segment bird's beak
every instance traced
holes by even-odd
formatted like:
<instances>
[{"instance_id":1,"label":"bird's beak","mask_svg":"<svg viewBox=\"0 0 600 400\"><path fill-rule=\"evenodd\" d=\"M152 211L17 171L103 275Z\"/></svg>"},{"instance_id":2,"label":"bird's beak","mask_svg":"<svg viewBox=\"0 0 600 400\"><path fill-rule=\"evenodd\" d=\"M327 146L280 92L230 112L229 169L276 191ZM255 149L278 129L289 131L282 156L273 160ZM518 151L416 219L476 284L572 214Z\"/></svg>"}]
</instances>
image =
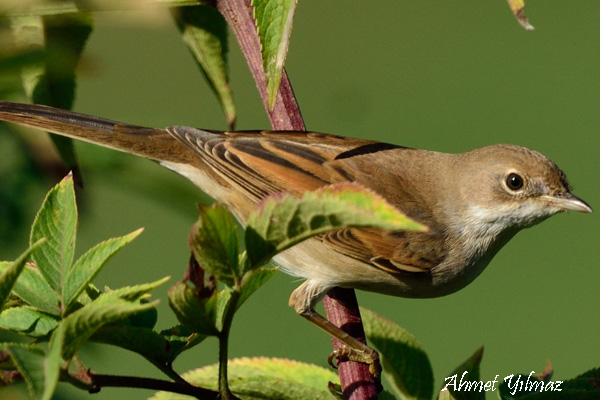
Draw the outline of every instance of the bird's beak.
<instances>
[{"instance_id":1,"label":"bird's beak","mask_svg":"<svg viewBox=\"0 0 600 400\"><path fill-rule=\"evenodd\" d=\"M586 213L593 213L592 209L586 202L570 193L560 193L554 196L549 195L545 195L541 196L542 199L552 206L560 208L564 210L569 210Z\"/></svg>"}]
</instances>

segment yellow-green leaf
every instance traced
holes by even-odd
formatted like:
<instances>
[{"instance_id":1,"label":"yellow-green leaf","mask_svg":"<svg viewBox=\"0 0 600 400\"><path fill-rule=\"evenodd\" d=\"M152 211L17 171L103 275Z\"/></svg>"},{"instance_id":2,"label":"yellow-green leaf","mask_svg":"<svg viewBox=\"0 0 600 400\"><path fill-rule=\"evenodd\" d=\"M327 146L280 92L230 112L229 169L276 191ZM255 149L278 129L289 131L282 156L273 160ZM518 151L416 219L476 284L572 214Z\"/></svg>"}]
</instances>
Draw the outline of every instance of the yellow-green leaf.
<instances>
[{"instance_id":1,"label":"yellow-green leaf","mask_svg":"<svg viewBox=\"0 0 600 400\"><path fill-rule=\"evenodd\" d=\"M77 211L72 176L68 175L48 193L36 217L32 227L30 243L34 243L43 238L47 239L33 252L33 259L38 269L54 291L61 293L63 280L72 264L75 248L77 217Z\"/></svg>"},{"instance_id":2,"label":"yellow-green leaf","mask_svg":"<svg viewBox=\"0 0 600 400\"><path fill-rule=\"evenodd\" d=\"M259 357L261 358L245 358L230 360L228 365L229 385L234 394L246 400L270 399L289 400L332 400L328 387L328 382L339 382L337 375L331 370L320 367L291 360ZM183 377L187 381L201 387L209 389L217 389L218 381L218 365L212 365L185 373ZM186 396L164 392L159 392L150 399L155 400L176 400L191 399Z\"/></svg>"},{"instance_id":3,"label":"yellow-green leaf","mask_svg":"<svg viewBox=\"0 0 600 400\"><path fill-rule=\"evenodd\" d=\"M376 348L380 354L384 370L383 374L389 382L394 393L400 398L409 400L422 400L431 399L433 392L433 371L427 355L414 336L393 322L367 309L361 308L361 314L368 342Z\"/></svg>"},{"instance_id":4,"label":"yellow-green leaf","mask_svg":"<svg viewBox=\"0 0 600 400\"><path fill-rule=\"evenodd\" d=\"M25 267L26 262L29 258L31 254L39 245L45 241L45 238L41 238L27 250L16 260L5 269L0 270L0 311L4 303L10 294L18 278Z\"/></svg>"},{"instance_id":5,"label":"yellow-green leaf","mask_svg":"<svg viewBox=\"0 0 600 400\"><path fill-rule=\"evenodd\" d=\"M407 217L376 193L356 183L342 183L323 187L315 191L305 193L301 199L289 194L280 193L266 198L249 217L245 236L247 252L252 265L255 267L265 263L276 254L313 236L332 230L353 227L368 227L391 230L425 230L426 228Z\"/></svg>"},{"instance_id":6,"label":"yellow-green leaf","mask_svg":"<svg viewBox=\"0 0 600 400\"><path fill-rule=\"evenodd\" d=\"M236 118L236 112L231 88L229 84L227 69L227 25L221 14L213 6L198 6L194 7L178 7L171 10L176 23L181 33L182 38L194 56L205 75L211 87L218 97L230 128L234 126Z\"/></svg>"},{"instance_id":7,"label":"yellow-green leaf","mask_svg":"<svg viewBox=\"0 0 600 400\"><path fill-rule=\"evenodd\" d=\"M260 43L267 88L269 109L273 109L280 83L283 69L288 50L293 21L297 4L297 0L252 0L251 3L254 9L254 16Z\"/></svg>"}]
</instances>

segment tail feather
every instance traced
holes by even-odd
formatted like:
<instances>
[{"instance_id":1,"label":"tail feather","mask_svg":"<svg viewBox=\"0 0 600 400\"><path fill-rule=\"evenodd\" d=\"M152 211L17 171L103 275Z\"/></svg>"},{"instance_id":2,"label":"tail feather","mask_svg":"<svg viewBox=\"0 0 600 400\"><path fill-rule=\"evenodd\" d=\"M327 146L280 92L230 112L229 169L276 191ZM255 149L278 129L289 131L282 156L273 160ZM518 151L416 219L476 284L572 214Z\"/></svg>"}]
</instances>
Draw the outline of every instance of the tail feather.
<instances>
[{"instance_id":1,"label":"tail feather","mask_svg":"<svg viewBox=\"0 0 600 400\"><path fill-rule=\"evenodd\" d=\"M60 135L84 141L158 161L177 162L190 161L198 157L189 148L175 139L165 130L145 127L122 123L98 117L73 112L46 106L0 101L0 119L5 121L40 129Z\"/></svg>"}]
</instances>

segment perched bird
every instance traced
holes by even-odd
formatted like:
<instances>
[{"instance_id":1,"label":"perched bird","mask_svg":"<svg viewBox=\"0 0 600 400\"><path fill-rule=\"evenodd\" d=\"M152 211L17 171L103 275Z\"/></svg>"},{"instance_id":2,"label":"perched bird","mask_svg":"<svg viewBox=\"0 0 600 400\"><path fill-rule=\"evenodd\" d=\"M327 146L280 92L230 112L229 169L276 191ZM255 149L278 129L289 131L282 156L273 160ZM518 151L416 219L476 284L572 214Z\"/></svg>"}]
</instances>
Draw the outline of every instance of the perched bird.
<instances>
[{"instance_id":1,"label":"perched bird","mask_svg":"<svg viewBox=\"0 0 600 400\"><path fill-rule=\"evenodd\" d=\"M291 295L290 304L298 313L316 324L351 348L357 358L372 363L378 359L373 350L349 336L314 311L314 306L332 287L354 288L397 296L418 298L443 296L464 288L479 275L498 251L520 230L534 225L559 212L567 210L592 213L591 207L572 194L565 174L550 160L540 153L515 145L494 145L459 154L450 154L409 148L378 142L310 132L222 132L179 126L157 129L136 126L49 107L0 101L0 120L34 127L151 159L187 178L203 191L225 205L243 225L258 203L269 194L285 191L299 196L304 192L338 182L357 182L379 194L409 217L427 226L427 232L407 231L398 232L373 229L342 229L310 239L278 255L275 259L286 273L306 279Z\"/></svg>"}]
</instances>

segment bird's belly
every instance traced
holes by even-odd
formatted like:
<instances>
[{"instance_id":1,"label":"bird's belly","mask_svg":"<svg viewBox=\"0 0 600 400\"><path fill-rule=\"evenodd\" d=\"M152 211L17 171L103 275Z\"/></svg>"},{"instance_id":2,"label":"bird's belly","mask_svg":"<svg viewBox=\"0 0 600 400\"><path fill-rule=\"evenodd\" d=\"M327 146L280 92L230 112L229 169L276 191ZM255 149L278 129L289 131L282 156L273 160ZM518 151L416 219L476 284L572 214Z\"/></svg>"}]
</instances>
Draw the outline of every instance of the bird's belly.
<instances>
[{"instance_id":1,"label":"bird's belly","mask_svg":"<svg viewBox=\"0 0 600 400\"><path fill-rule=\"evenodd\" d=\"M429 298L445 296L461 289L473 280L486 266L479 264L461 269L458 274L454 269L420 272L407 272L391 273L368 263L363 262L334 251L317 239L310 239L285 251L274 257L274 261L281 266L282 271L290 275L312 280L324 287L341 287L357 289L401 297L416 298Z\"/></svg>"}]
</instances>

